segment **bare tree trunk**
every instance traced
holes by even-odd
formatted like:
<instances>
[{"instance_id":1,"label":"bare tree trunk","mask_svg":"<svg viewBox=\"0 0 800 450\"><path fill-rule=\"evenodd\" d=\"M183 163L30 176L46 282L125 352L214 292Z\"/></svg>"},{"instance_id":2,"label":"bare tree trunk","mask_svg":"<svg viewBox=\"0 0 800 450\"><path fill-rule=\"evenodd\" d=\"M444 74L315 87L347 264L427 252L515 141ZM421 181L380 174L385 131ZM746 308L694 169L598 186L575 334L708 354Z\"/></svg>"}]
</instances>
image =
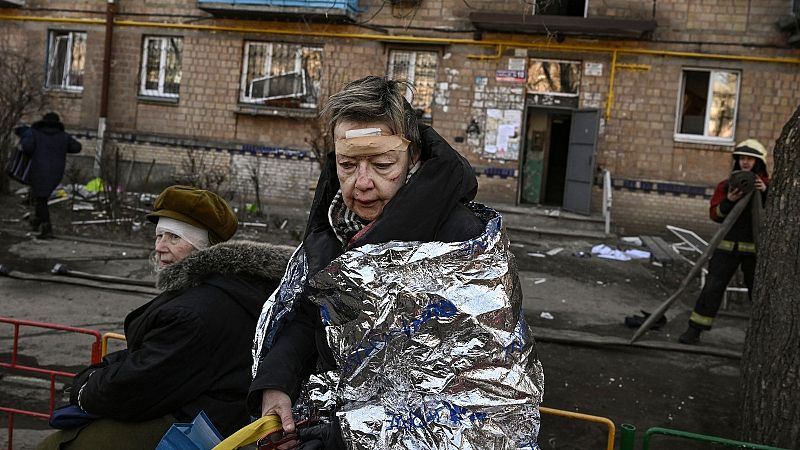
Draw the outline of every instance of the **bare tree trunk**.
<instances>
[{"instance_id":1,"label":"bare tree trunk","mask_svg":"<svg viewBox=\"0 0 800 450\"><path fill-rule=\"evenodd\" d=\"M741 404L742 418L741 427L742 439L751 442L792 449L800 448L800 283L798 279L800 272L800 107L785 126L774 150L775 168L766 205L765 220L758 241L758 256L753 297L754 305L743 354L741 379L743 392Z\"/></svg>"}]
</instances>

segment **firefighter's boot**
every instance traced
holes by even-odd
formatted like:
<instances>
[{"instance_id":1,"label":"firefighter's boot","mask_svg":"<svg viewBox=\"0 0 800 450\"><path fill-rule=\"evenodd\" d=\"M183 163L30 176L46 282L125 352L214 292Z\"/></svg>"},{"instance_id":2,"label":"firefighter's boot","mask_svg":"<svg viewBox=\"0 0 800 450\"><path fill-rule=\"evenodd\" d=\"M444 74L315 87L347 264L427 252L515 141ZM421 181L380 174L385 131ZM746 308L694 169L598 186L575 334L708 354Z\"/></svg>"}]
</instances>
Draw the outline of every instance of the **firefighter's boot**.
<instances>
[{"instance_id":1,"label":"firefighter's boot","mask_svg":"<svg viewBox=\"0 0 800 450\"><path fill-rule=\"evenodd\" d=\"M51 239L55 236L53 236L52 227L51 223L47 222L43 222L41 225L41 231L36 237L39 239Z\"/></svg>"},{"instance_id":2,"label":"firefighter's boot","mask_svg":"<svg viewBox=\"0 0 800 450\"><path fill-rule=\"evenodd\" d=\"M700 341L700 335L702 330L691 325L687 329L678 339L679 342L684 344L691 345L697 345Z\"/></svg>"}]
</instances>

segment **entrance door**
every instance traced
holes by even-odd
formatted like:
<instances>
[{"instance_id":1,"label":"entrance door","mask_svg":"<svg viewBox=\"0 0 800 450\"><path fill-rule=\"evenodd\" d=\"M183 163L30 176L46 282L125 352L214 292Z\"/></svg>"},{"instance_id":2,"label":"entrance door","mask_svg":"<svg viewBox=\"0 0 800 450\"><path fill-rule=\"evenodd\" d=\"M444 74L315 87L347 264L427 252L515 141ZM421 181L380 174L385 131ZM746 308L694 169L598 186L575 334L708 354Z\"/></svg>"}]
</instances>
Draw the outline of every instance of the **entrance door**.
<instances>
[{"instance_id":1,"label":"entrance door","mask_svg":"<svg viewBox=\"0 0 800 450\"><path fill-rule=\"evenodd\" d=\"M595 152L599 122L599 110L573 110L572 115L565 185L564 183L563 209L586 215L590 214L591 192L595 166Z\"/></svg>"},{"instance_id":2,"label":"entrance door","mask_svg":"<svg viewBox=\"0 0 800 450\"><path fill-rule=\"evenodd\" d=\"M538 108L529 108L527 115L525 141L521 167L520 203L540 204L557 207L561 207L563 201L570 139L571 117L571 111Z\"/></svg>"},{"instance_id":3,"label":"entrance door","mask_svg":"<svg viewBox=\"0 0 800 450\"><path fill-rule=\"evenodd\" d=\"M549 206L561 207L563 202L564 195L569 154L569 147L571 128L571 117L568 111L565 113L552 113L549 115L550 129L548 151L546 157L546 170L544 182L544 194L542 203Z\"/></svg>"},{"instance_id":4,"label":"entrance door","mask_svg":"<svg viewBox=\"0 0 800 450\"><path fill-rule=\"evenodd\" d=\"M537 204L541 202L545 170L546 150L549 140L549 114L530 108L528 112L524 149L522 165L522 179L520 187L520 203Z\"/></svg>"}]
</instances>

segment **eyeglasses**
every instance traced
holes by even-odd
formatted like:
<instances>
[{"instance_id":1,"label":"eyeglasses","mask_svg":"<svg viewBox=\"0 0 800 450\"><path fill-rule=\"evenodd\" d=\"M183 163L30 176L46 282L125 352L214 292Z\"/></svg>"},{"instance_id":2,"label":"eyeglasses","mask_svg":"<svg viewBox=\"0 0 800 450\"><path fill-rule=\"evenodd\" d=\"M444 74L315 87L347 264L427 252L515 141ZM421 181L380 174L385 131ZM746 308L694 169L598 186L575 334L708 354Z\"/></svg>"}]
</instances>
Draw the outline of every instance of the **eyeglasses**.
<instances>
[{"instance_id":1,"label":"eyeglasses","mask_svg":"<svg viewBox=\"0 0 800 450\"><path fill-rule=\"evenodd\" d=\"M168 245L173 246L177 244L182 241L181 237L169 232L165 232L156 235L156 244L163 242Z\"/></svg>"}]
</instances>

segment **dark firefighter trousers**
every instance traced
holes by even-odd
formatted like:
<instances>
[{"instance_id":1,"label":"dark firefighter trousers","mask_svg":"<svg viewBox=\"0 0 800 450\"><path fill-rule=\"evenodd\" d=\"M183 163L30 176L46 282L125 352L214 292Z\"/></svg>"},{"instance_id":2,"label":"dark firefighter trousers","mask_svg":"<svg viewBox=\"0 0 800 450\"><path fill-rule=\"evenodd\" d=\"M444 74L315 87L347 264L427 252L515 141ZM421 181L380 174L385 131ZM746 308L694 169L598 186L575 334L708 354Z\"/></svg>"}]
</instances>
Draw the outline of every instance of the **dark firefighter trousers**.
<instances>
[{"instance_id":1,"label":"dark firefighter trousers","mask_svg":"<svg viewBox=\"0 0 800 450\"><path fill-rule=\"evenodd\" d=\"M690 325L701 330L709 330L717 314L727 287L730 281L735 274L738 267L741 266L745 284L748 290L748 297L751 298L756 262L756 255L751 252L728 251L716 250L709 263L707 278L690 318Z\"/></svg>"}]
</instances>

